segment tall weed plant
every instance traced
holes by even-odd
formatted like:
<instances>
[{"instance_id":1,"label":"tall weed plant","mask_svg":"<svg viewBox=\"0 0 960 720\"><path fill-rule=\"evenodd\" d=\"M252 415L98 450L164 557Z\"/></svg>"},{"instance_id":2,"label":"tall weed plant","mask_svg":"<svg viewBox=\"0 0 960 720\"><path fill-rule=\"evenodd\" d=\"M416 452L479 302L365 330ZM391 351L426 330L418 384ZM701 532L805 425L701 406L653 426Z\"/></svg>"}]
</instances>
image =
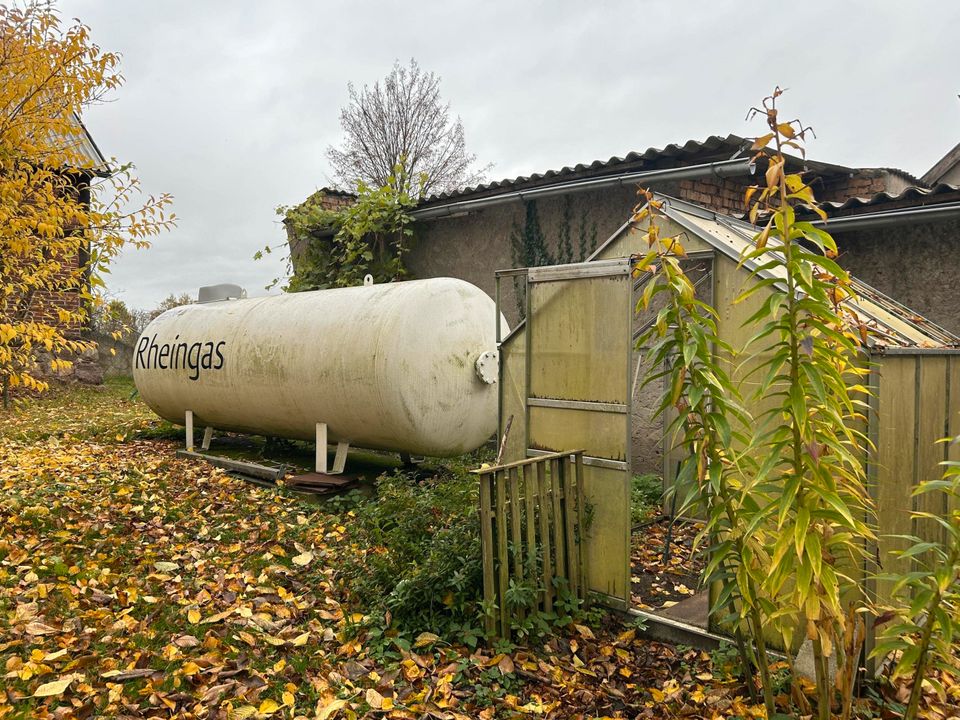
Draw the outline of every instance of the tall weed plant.
<instances>
[{"instance_id":1,"label":"tall weed plant","mask_svg":"<svg viewBox=\"0 0 960 720\"><path fill-rule=\"evenodd\" d=\"M942 698L947 699L948 691L930 670L939 670L955 677L960 675L960 654L957 647L960 630L960 460L947 460L942 463L945 469L941 479L922 482L914 491L915 496L937 493L945 500L946 513L940 514L918 511L911 512L915 520L938 528L938 534L928 533L934 540L925 540L915 536L904 536L911 546L897 555L913 567L904 573L883 575L880 579L892 582L892 603L881 610L878 620L881 638L872 650L873 657L892 659L891 680L912 676L912 687L903 716L905 720L913 720L918 716L921 698L925 684ZM959 436L943 442L955 447L960 444Z\"/></svg>"},{"instance_id":2,"label":"tall weed plant","mask_svg":"<svg viewBox=\"0 0 960 720\"><path fill-rule=\"evenodd\" d=\"M802 158L809 128L779 116L780 88L749 113L764 120L768 130L753 142L754 161L762 170L763 182L748 189L745 199L751 221L760 228L739 261L750 277L736 301L758 306L743 326L757 329L745 346L733 348L723 341L716 310L698 299L684 269L684 237L661 237L657 217L661 202L648 193L634 215L635 222L647 222L648 252L637 261L636 272L650 275L639 305L647 308L658 293L666 296L656 322L639 344L651 344L652 378L665 378L660 412L674 414L669 431L686 453L677 481L687 506L699 506L707 520L702 536L709 557L704 579L720 587L712 611L733 623L741 652L757 672L768 716L775 714L775 686L766 661L767 638L775 638L788 652L809 639L814 657L817 717L827 720L835 710L849 718L862 632L856 632L867 609L855 574L873 537L873 507L867 492L861 450L868 440L857 428L863 424L866 329L847 302L854 297L849 275L836 263L837 247L830 234L797 216L797 206L824 216L802 172L790 172L789 153ZM794 700L802 713L812 712L792 664Z\"/></svg>"}]
</instances>

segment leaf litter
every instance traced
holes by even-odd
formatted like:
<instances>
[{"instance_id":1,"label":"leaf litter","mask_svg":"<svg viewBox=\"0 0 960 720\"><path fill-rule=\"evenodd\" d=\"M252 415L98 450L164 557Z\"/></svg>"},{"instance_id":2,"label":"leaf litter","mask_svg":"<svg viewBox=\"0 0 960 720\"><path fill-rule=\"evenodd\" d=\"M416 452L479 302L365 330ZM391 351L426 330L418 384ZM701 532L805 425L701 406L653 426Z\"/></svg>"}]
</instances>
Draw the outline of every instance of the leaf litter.
<instances>
[{"instance_id":1,"label":"leaf litter","mask_svg":"<svg viewBox=\"0 0 960 720\"><path fill-rule=\"evenodd\" d=\"M388 628L395 641L391 652L376 652L359 625L364 609L341 604L347 595L337 575L338 558L351 551L349 512L306 503L293 494L252 486L204 464L175 458L170 433L142 404L128 398L130 385L117 381L99 393L59 391L0 418L0 718L437 718L449 720L527 717L566 718L759 717L763 709L749 704L742 684L713 669L709 653L643 640L636 630L609 616L592 628L579 624L525 647L471 649L425 628L409 637Z\"/></svg>"}]
</instances>

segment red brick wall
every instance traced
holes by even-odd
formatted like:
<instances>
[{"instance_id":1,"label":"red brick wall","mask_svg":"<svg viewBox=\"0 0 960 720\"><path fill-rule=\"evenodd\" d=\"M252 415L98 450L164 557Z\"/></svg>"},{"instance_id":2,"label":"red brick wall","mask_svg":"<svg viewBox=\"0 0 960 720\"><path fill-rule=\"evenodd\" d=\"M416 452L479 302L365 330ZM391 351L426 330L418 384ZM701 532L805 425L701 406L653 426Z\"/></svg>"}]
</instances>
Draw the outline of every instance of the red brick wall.
<instances>
[{"instance_id":1,"label":"red brick wall","mask_svg":"<svg viewBox=\"0 0 960 720\"><path fill-rule=\"evenodd\" d=\"M52 287L36 291L32 298L29 311L33 320L56 326L61 325L58 309L76 311L81 307L80 284L86 282L86 278L79 275L79 271L88 258L88 249L83 238L78 233L74 251L57 259L62 266ZM90 202L89 177L85 176L73 176L63 184L59 185L57 191L88 207ZM79 335L83 328L77 326L66 328L67 335L73 337ZM65 228L66 232L71 233L79 228Z\"/></svg>"},{"instance_id":2,"label":"red brick wall","mask_svg":"<svg viewBox=\"0 0 960 720\"><path fill-rule=\"evenodd\" d=\"M678 185L680 199L699 204L715 211L733 215L743 214L746 210L744 203L745 190L752 183L740 178L721 178L712 177L688 180L681 180Z\"/></svg>"},{"instance_id":3,"label":"red brick wall","mask_svg":"<svg viewBox=\"0 0 960 720\"><path fill-rule=\"evenodd\" d=\"M752 178L712 178L681 180L678 184L680 199L700 204L712 210L737 216L745 213L744 197L745 189L756 181ZM868 197L883 191L896 192L899 188L890 188L891 178L888 173L882 170L858 170L851 174L833 175L826 178L811 176L810 180L818 201L831 201L842 202L851 197Z\"/></svg>"},{"instance_id":4,"label":"red brick wall","mask_svg":"<svg viewBox=\"0 0 960 720\"><path fill-rule=\"evenodd\" d=\"M80 255L78 242L78 251L61 259L62 267L59 273L59 282L56 288L39 290L35 292L31 303L30 311L32 319L56 326L60 324L58 309L74 311L80 308L81 298L77 287L70 288L76 283L76 273L80 266ZM68 334L75 335L79 332L80 328L68 328Z\"/></svg>"},{"instance_id":5,"label":"red brick wall","mask_svg":"<svg viewBox=\"0 0 960 720\"><path fill-rule=\"evenodd\" d=\"M356 200L356 196L348 193L341 193L340 191L328 190L321 190L320 204L323 209L331 211L337 211L345 207L353 204Z\"/></svg>"},{"instance_id":6,"label":"red brick wall","mask_svg":"<svg viewBox=\"0 0 960 720\"><path fill-rule=\"evenodd\" d=\"M814 180L813 189L818 200L825 201L842 202L851 197L869 197L880 192L892 190L889 186L890 178L888 174L881 170L858 170L850 175L835 175L826 180Z\"/></svg>"}]
</instances>

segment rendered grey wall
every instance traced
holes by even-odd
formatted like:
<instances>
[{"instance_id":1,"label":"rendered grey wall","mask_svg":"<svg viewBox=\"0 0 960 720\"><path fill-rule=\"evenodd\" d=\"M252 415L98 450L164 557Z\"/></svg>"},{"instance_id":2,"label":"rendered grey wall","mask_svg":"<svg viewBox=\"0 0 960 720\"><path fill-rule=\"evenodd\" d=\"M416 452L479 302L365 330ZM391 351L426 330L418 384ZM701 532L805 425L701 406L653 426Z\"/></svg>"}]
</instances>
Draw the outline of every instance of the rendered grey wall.
<instances>
[{"instance_id":1,"label":"rendered grey wall","mask_svg":"<svg viewBox=\"0 0 960 720\"><path fill-rule=\"evenodd\" d=\"M409 269L415 278L446 276L461 278L481 288L493 297L495 289L494 271L514 267L510 236L515 223L523 226L525 219L525 205L518 200L457 217L416 222L414 242L406 260ZM637 201L635 188L617 187L570 195L572 215L572 241L576 253L581 214L585 213L588 228L596 225L596 245L602 243L626 221ZM556 252L563 210L563 197L538 199L537 205L541 227L548 246ZM505 280L502 289L502 310L512 326L518 319L518 308L512 282Z\"/></svg>"},{"instance_id":2,"label":"rendered grey wall","mask_svg":"<svg viewBox=\"0 0 960 720\"><path fill-rule=\"evenodd\" d=\"M960 334L960 219L934 223L908 224L837 234L841 264L854 275L911 309L956 334Z\"/></svg>"}]
</instances>

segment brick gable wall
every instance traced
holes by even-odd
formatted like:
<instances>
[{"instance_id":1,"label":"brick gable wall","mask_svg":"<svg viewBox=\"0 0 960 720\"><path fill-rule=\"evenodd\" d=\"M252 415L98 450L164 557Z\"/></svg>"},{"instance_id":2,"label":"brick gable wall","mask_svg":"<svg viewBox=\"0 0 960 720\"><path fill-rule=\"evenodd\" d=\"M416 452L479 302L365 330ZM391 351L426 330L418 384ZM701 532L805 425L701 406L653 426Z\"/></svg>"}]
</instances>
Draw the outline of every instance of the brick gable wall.
<instances>
[{"instance_id":1,"label":"brick gable wall","mask_svg":"<svg viewBox=\"0 0 960 720\"><path fill-rule=\"evenodd\" d=\"M77 311L81 305L81 296L78 287L71 288L72 279L81 266L81 249L78 241L78 251L61 259L63 267L59 273L60 281L57 289L46 289L36 291L32 299L29 312L33 319L54 326L61 326L58 309ZM75 337L83 330L78 327L65 327L68 336Z\"/></svg>"}]
</instances>

